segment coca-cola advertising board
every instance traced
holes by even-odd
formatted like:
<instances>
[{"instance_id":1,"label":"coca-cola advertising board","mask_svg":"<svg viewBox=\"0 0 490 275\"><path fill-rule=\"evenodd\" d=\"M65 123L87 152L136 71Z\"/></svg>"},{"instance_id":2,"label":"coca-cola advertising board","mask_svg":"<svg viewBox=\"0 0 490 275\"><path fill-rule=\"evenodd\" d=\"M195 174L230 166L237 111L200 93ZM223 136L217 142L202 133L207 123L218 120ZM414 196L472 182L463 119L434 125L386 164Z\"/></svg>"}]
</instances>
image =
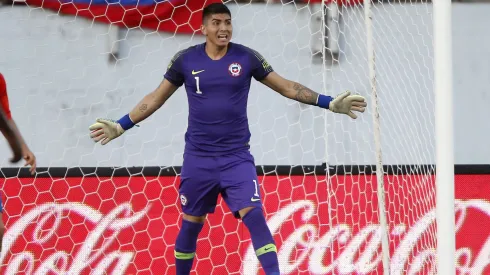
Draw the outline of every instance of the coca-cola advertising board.
<instances>
[{"instance_id":1,"label":"coca-cola advertising board","mask_svg":"<svg viewBox=\"0 0 490 275\"><path fill-rule=\"evenodd\" d=\"M175 274L174 255L174 243L179 230L181 215L178 194L179 177L175 176L149 176L139 174L135 176L96 176L17 178L0 179L5 210L3 216L6 226L0 258L1 264L0 274ZM260 176L261 194L268 223L276 241L282 274L382 274L381 236L383 231L379 225L375 175L367 174L334 176L325 181L326 176L310 175L280 176L276 175ZM434 175L388 175L384 177L390 246L390 274L432 274L434 270L436 240ZM486 174L456 175L456 253L458 274L490 274L490 175ZM236 220L220 198L215 214L210 215L199 238L193 274L264 274L255 256L248 232L241 221Z\"/></svg>"}]
</instances>

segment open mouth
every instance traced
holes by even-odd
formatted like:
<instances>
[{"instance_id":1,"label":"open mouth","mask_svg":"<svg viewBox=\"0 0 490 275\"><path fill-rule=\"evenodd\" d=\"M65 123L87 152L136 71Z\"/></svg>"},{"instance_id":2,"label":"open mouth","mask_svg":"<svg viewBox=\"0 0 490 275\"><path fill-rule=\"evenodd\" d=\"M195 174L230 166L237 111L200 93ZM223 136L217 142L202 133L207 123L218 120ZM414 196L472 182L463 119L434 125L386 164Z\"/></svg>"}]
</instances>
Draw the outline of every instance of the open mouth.
<instances>
[{"instance_id":1,"label":"open mouth","mask_svg":"<svg viewBox=\"0 0 490 275\"><path fill-rule=\"evenodd\" d=\"M226 42L228 39L228 35L226 34L222 34L218 35L218 40L222 42Z\"/></svg>"}]
</instances>

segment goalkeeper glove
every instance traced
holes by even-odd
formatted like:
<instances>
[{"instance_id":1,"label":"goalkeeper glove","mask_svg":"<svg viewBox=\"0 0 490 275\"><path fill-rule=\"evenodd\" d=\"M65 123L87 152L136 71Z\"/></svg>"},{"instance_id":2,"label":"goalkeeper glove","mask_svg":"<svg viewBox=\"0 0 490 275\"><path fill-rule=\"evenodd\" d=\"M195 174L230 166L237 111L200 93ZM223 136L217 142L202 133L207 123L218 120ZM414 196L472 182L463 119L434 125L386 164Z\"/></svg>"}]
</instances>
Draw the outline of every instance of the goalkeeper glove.
<instances>
[{"instance_id":1,"label":"goalkeeper glove","mask_svg":"<svg viewBox=\"0 0 490 275\"><path fill-rule=\"evenodd\" d=\"M91 130L90 137L96 142L101 141L101 144L104 145L123 134L125 131L118 122L113 120L108 119L104 119L98 118L96 122L89 127L90 132Z\"/></svg>"},{"instance_id":2,"label":"goalkeeper glove","mask_svg":"<svg viewBox=\"0 0 490 275\"><path fill-rule=\"evenodd\" d=\"M361 112L361 113L365 111L365 107L368 105L365 101L365 98L359 95L349 95L352 94L348 91L345 92L340 94L331 101L328 108L331 111L335 113L347 114L349 116L353 119L357 119L357 115L352 112L354 111Z\"/></svg>"}]
</instances>

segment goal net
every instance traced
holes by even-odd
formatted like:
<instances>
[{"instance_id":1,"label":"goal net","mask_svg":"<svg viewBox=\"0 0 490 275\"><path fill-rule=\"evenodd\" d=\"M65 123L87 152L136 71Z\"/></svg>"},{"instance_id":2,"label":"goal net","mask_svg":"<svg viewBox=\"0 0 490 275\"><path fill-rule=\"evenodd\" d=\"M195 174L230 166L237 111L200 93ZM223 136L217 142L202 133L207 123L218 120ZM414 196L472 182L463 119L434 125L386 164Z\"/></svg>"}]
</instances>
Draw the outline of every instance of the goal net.
<instances>
[{"instance_id":1,"label":"goal net","mask_svg":"<svg viewBox=\"0 0 490 275\"><path fill-rule=\"evenodd\" d=\"M243 44L260 52L280 75L324 94L335 95L348 90L366 97L369 109L356 120L284 98L258 82L253 81L248 102L248 113L251 132L251 151L255 158L266 219L276 241L282 274L381 274L389 268L390 274L434 274L436 265L435 188L434 168L435 160L432 31L432 4L427 2L380 1L371 3L367 18L365 6L358 2L283 1L228 1L234 25L233 42ZM9 150L6 143L1 147L3 216L7 226L0 258L1 274L175 274L174 243L182 221L178 190L188 112L185 90L181 88L152 116L106 146L95 145L89 138L88 127L99 117L118 119L159 84L171 58L177 51L204 41L198 30L203 1L121 1L83 1L27 0L22 3L8 3L0 8L0 70L6 78L13 116L28 144L37 157L39 169L36 177L30 177L26 171L8 163ZM255 256L248 232L241 221L235 219L220 197L215 213L209 216L199 238L193 274L264 274Z\"/></svg>"}]
</instances>

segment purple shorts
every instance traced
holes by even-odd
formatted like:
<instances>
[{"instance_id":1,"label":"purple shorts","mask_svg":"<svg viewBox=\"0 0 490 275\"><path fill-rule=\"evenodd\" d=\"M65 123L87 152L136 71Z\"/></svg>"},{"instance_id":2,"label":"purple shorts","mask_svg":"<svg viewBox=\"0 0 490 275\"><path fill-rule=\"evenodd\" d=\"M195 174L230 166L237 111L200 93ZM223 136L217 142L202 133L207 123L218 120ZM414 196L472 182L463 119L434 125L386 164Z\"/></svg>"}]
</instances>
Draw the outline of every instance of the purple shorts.
<instances>
[{"instance_id":1,"label":"purple shorts","mask_svg":"<svg viewBox=\"0 0 490 275\"><path fill-rule=\"evenodd\" d=\"M248 207L257 207L262 208L260 196L260 189L257 177L254 159L248 150L217 157L199 156L184 154L183 164L181 174L181 181L179 191L179 196L182 207L183 213L193 216L203 216L209 213L214 213L217 202L218 195L221 194L227 205L237 218L239 218L238 210Z\"/></svg>"}]
</instances>

